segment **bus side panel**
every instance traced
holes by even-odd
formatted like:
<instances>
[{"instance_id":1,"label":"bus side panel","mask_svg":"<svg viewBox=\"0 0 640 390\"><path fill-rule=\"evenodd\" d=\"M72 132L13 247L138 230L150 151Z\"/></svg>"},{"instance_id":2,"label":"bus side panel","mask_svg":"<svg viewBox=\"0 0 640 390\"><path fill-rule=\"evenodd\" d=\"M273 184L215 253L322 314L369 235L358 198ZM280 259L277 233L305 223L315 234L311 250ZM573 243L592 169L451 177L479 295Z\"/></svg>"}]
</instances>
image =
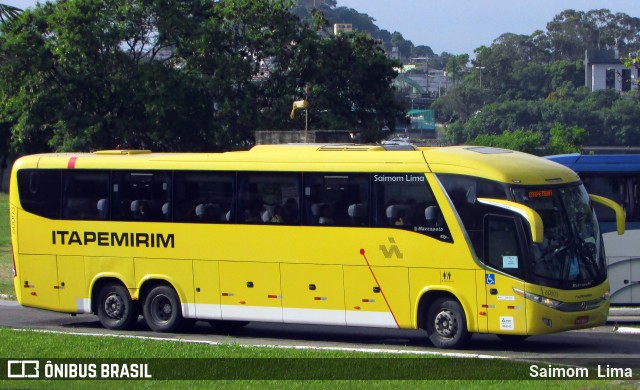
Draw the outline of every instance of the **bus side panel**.
<instances>
[{"instance_id":1,"label":"bus side panel","mask_svg":"<svg viewBox=\"0 0 640 390\"><path fill-rule=\"evenodd\" d=\"M413 268L409 273L411 290L410 293L412 304L414 305L416 316L420 300L424 295L433 292L445 292L454 296L461 304L465 312L469 332L478 332L480 328L477 323L478 313L477 307L479 303L477 300L476 288L476 277L477 271L471 270L465 270L450 268L443 269ZM414 314L414 324L419 320ZM421 314L426 316L426 311Z\"/></svg>"},{"instance_id":2,"label":"bus side panel","mask_svg":"<svg viewBox=\"0 0 640 390\"><path fill-rule=\"evenodd\" d=\"M17 231L18 209L17 207L13 205L13 198L17 195L10 195L11 199L10 210L10 220L11 242L12 257L14 261L15 275L20 275L20 266L18 252L19 254L18 236ZM17 301L21 303L23 302L22 297L22 285L18 276L14 276L13 280L16 297ZM13 191L13 193L17 193L17 191Z\"/></svg>"},{"instance_id":3,"label":"bus side panel","mask_svg":"<svg viewBox=\"0 0 640 390\"><path fill-rule=\"evenodd\" d=\"M486 302L488 306L487 312L488 328L489 333L498 334L507 334L524 335L529 334L527 322L526 303L525 298L515 293L514 288L524 291L524 282L515 278L497 273L487 269L485 287L488 293Z\"/></svg>"},{"instance_id":4,"label":"bus side panel","mask_svg":"<svg viewBox=\"0 0 640 390\"><path fill-rule=\"evenodd\" d=\"M19 287L21 291L22 300L20 301L21 305L54 310L59 310L59 296L56 279L57 271L56 256L52 255L27 255L23 254L19 256L20 271L19 269Z\"/></svg>"},{"instance_id":5,"label":"bus side panel","mask_svg":"<svg viewBox=\"0 0 640 390\"><path fill-rule=\"evenodd\" d=\"M139 287L145 282L149 280L163 280L168 282L174 288L180 299L182 306L182 313L185 318L195 318L194 294L193 277L193 265L191 260L177 259L162 259L134 258L135 276L135 285Z\"/></svg>"},{"instance_id":6,"label":"bus side panel","mask_svg":"<svg viewBox=\"0 0 640 390\"><path fill-rule=\"evenodd\" d=\"M409 300L408 272L407 268L395 267L344 266L346 317L347 325L354 326L385 327L395 328L400 327L411 327L410 318L411 318Z\"/></svg>"},{"instance_id":7,"label":"bus side panel","mask_svg":"<svg viewBox=\"0 0 640 390\"><path fill-rule=\"evenodd\" d=\"M640 304L640 260L638 248L638 244L639 230L632 228L634 223L627 223L627 231L621 236L616 233L614 223L604 222L601 225L607 258L607 268L611 291L611 305L636 305Z\"/></svg>"},{"instance_id":8,"label":"bus side panel","mask_svg":"<svg viewBox=\"0 0 640 390\"><path fill-rule=\"evenodd\" d=\"M123 257L85 257L85 276L90 288L101 278L114 278L123 283L126 288L130 290L134 299L137 299L136 287L134 276L133 258ZM91 299L98 299L92 295Z\"/></svg>"},{"instance_id":9,"label":"bus side panel","mask_svg":"<svg viewBox=\"0 0 640 390\"><path fill-rule=\"evenodd\" d=\"M307 323L337 325L346 325L343 274L342 265L294 264L281 264L283 318L284 322L297 323Z\"/></svg>"},{"instance_id":10,"label":"bus side panel","mask_svg":"<svg viewBox=\"0 0 640 390\"><path fill-rule=\"evenodd\" d=\"M220 273L221 307L223 320L241 320L282 322L283 318L282 311L282 298L280 278L280 263L241 262L221 261L219 265Z\"/></svg>"},{"instance_id":11,"label":"bus side panel","mask_svg":"<svg viewBox=\"0 0 640 390\"><path fill-rule=\"evenodd\" d=\"M195 294L195 308L196 318L201 319L222 319L220 301L219 263L217 261L193 260L193 275Z\"/></svg>"},{"instance_id":12,"label":"bus side panel","mask_svg":"<svg viewBox=\"0 0 640 390\"><path fill-rule=\"evenodd\" d=\"M632 264L630 260L622 260L608 256L607 259L609 263L607 270L611 288L611 304L615 305L628 304L632 304L632 291L633 285L629 283L631 281L632 269Z\"/></svg>"},{"instance_id":13,"label":"bus side panel","mask_svg":"<svg viewBox=\"0 0 640 390\"><path fill-rule=\"evenodd\" d=\"M57 267L59 298L59 311L82 313L91 313L90 301L88 298L86 281L85 277L84 256L57 256Z\"/></svg>"}]
</instances>

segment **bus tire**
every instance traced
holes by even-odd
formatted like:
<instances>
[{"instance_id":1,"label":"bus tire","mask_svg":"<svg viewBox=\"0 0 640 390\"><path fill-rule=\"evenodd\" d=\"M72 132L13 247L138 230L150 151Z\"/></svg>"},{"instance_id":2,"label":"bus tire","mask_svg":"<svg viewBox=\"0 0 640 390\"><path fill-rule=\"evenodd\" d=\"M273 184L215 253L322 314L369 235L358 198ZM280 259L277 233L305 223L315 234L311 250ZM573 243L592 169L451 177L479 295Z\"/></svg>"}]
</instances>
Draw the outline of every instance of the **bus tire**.
<instances>
[{"instance_id":1,"label":"bus tire","mask_svg":"<svg viewBox=\"0 0 640 390\"><path fill-rule=\"evenodd\" d=\"M97 313L99 319L101 323L105 328L115 330L123 330L131 328L133 324L137 321L139 314L139 310L137 304L133 302L127 289L123 286L119 284L107 284L101 288L98 294Z\"/></svg>"},{"instance_id":2,"label":"bus tire","mask_svg":"<svg viewBox=\"0 0 640 390\"><path fill-rule=\"evenodd\" d=\"M470 334L467 329L465 315L461 305L457 300L445 297L438 299L431 304L427 312L426 329L429 339L435 347L446 349L451 348L460 348L469 340Z\"/></svg>"},{"instance_id":3,"label":"bus tire","mask_svg":"<svg viewBox=\"0 0 640 390\"><path fill-rule=\"evenodd\" d=\"M178 295L172 287L164 285L154 287L146 296L143 305L143 312L146 323L153 331L162 332L174 332L182 329L184 321L181 305Z\"/></svg>"}]
</instances>

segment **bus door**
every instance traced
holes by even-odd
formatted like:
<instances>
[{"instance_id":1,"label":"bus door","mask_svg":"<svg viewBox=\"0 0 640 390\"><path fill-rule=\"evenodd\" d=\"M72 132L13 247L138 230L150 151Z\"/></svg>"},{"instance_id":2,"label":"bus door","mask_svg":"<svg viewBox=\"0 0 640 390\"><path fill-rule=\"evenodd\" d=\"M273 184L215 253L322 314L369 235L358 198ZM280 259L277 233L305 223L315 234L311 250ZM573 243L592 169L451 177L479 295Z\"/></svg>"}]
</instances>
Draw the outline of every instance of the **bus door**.
<instances>
[{"instance_id":1,"label":"bus door","mask_svg":"<svg viewBox=\"0 0 640 390\"><path fill-rule=\"evenodd\" d=\"M524 290L524 259L520 238L518 232L516 219L512 216L486 215L484 222L484 228L485 234L484 243L485 276L486 298L486 309L489 333L506 334L527 334L526 323L525 299L514 292L514 288Z\"/></svg>"}]
</instances>

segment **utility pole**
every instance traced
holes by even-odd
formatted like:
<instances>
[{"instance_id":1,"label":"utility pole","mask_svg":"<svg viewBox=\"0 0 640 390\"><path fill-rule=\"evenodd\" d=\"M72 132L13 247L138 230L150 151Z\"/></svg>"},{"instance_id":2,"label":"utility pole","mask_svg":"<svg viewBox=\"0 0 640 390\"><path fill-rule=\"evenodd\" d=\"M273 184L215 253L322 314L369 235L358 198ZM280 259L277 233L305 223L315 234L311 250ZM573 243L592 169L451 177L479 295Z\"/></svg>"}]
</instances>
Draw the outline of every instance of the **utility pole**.
<instances>
[{"instance_id":1,"label":"utility pole","mask_svg":"<svg viewBox=\"0 0 640 390\"><path fill-rule=\"evenodd\" d=\"M482 89L482 70L486 68L483 66L477 66L474 68L479 69L479 79L480 89Z\"/></svg>"}]
</instances>

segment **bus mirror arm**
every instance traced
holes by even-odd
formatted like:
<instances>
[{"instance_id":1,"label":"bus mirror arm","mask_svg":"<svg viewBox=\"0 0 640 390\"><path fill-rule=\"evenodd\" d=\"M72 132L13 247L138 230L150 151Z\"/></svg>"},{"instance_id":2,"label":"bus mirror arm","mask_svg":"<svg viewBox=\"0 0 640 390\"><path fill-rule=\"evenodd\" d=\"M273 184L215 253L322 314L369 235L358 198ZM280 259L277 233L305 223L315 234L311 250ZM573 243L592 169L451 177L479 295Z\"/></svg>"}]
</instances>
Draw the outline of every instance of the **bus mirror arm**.
<instances>
[{"instance_id":1,"label":"bus mirror arm","mask_svg":"<svg viewBox=\"0 0 640 390\"><path fill-rule=\"evenodd\" d=\"M626 218L625 213L622 207L614 201L610 199L601 196L590 194L589 196L592 202L597 203L614 210L616 218L616 223L617 231L618 235L622 235L625 231L625 220Z\"/></svg>"},{"instance_id":2,"label":"bus mirror arm","mask_svg":"<svg viewBox=\"0 0 640 390\"><path fill-rule=\"evenodd\" d=\"M539 214L533 209L522 204L506 200L486 198L477 198L478 202L488 205L501 208L520 215L529 222L531 236L534 243L542 243L544 236L543 222Z\"/></svg>"}]
</instances>

